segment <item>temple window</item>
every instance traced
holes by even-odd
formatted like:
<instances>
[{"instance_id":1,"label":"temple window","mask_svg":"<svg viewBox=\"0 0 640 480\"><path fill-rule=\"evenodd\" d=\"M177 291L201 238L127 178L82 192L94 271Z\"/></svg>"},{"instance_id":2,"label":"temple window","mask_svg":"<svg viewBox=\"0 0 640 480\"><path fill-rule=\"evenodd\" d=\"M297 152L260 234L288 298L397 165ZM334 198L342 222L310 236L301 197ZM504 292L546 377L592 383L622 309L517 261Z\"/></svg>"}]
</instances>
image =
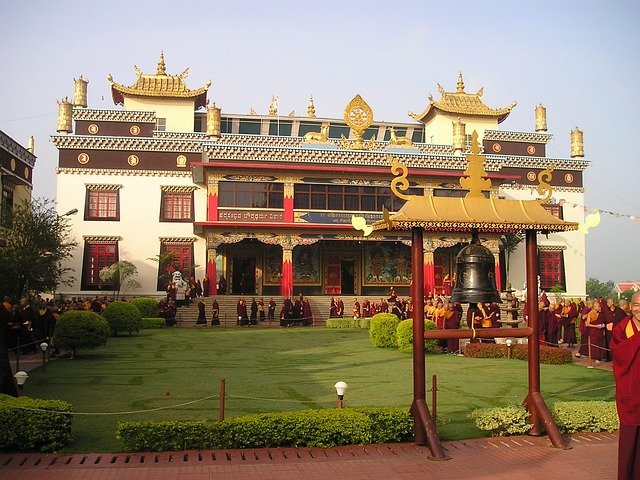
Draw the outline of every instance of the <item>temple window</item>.
<instances>
[{"instance_id":1,"label":"temple window","mask_svg":"<svg viewBox=\"0 0 640 480\"><path fill-rule=\"evenodd\" d=\"M163 189L161 196L160 221L165 222L191 222L194 218L193 195L193 191L173 191L170 189Z\"/></svg>"},{"instance_id":2,"label":"temple window","mask_svg":"<svg viewBox=\"0 0 640 480\"><path fill-rule=\"evenodd\" d=\"M565 289L565 274L563 252L561 251L540 251L538 256L539 264L540 286L541 290L548 290L557 285L561 286Z\"/></svg>"},{"instance_id":3,"label":"temple window","mask_svg":"<svg viewBox=\"0 0 640 480\"><path fill-rule=\"evenodd\" d=\"M2 197L0 207L0 224L2 227L9 228L11 227L11 212L14 206L14 190L13 186L6 183L2 185Z\"/></svg>"},{"instance_id":4,"label":"temple window","mask_svg":"<svg viewBox=\"0 0 640 480\"><path fill-rule=\"evenodd\" d=\"M294 209L349 211L369 211L380 212L384 207L391 211L398 211L405 202L393 195L388 187L357 186L347 185L301 184L295 184L294 189ZM414 189L408 189L415 195Z\"/></svg>"},{"instance_id":5,"label":"temple window","mask_svg":"<svg viewBox=\"0 0 640 480\"><path fill-rule=\"evenodd\" d=\"M166 118L156 118L156 130L159 131L166 131Z\"/></svg>"},{"instance_id":6,"label":"temple window","mask_svg":"<svg viewBox=\"0 0 640 480\"><path fill-rule=\"evenodd\" d=\"M160 257L170 259L167 262L159 263L158 282L158 290L165 290L172 276L173 272L180 271L184 280L193 275L194 262L193 261L194 254L193 245L193 241L189 240L181 241L177 240L161 240L160 251Z\"/></svg>"},{"instance_id":7,"label":"temple window","mask_svg":"<svg viewBox=\"0 0 640 480\"><path fill-rule=\"evenodd\" d=\"M248 208L283 208L284 190L284 183L258 182L238 182L220 181L218 185L219 191L219 207L225 207Z\"/></svg>"},{"instance_id":8,"label":"temple window","mask_svg":"<svg viewBox=\"0 0 640 480\"><path fill-rule=\"evenodd\" d=\"M88 185L86 189L85 212L84 221L120 221L119 190L121 186L117 185Z\"/></svg>"},{"instance_id":9,"label":"temple window","mask_svg":"<svg viewBox=\"0 0 640 480\"><path fill-rule=\"evenodd\" d=\"M81 290L94 290L109 289L113 286L100 280L99 274L102 269L109 266L118 261L118 241L113 239L105 240L96 240L86 239L84 246L83 266L82 271Z\"/></svg>"},{"instance_id":10,"label":"temple window","mask_svg":"<svg viewBox=\"0 0 640 480\"><path fill-rule=\"evenodd\" d=\"M545 209L546 210L554 216L560 219L563 219L563 209L562 205L556 204L546 204L542 205Z\"/></svg>"}]
</instances>

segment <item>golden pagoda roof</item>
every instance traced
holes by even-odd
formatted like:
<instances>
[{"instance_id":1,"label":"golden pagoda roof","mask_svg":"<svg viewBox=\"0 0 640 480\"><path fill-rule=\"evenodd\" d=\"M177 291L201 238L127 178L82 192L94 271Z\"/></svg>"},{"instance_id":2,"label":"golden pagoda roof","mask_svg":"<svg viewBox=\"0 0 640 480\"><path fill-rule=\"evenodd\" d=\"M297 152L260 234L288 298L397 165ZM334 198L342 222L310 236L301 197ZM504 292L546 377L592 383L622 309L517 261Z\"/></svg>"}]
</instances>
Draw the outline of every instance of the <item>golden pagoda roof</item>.
<instances>
[{"instance_id":1,"label":"golden pagoda roof","mask_svg":"<svg viewBox=\"0 0 640 480\"><path fill-rule=\"evenodd\" d=\"M206 96L208 88L211 84L210 80L202 87L194 90L190 90L183 81L188 75L188 68L178 75L168 75L166 71L163 53L161 53L157 66L157 70L155 74L145 74L136 66L133 68L138 79L132 86L127 86L114 82L112 77L109 73L108 79L112 86L112 94L115 105L124 104L124 96L160 97L169 98L194 98L196 103L196 109L206 105Z\"/></svg>"},{"instance_id":2,"label":"golden pagoda roof","mask_svg":"<svg viewBox=\"0 0 640 480\"><path fill-rule=\"evenodd\" d=\"M439 111L450 114L462 116L475 116L492 117L497 118L498 123L504 121L517 103L516 101L512 102L509 106L499 109L491 108L484 103L481 98L483 94L483 87L475 94L466 93L462 73L459 72L456 90L455 92L448 92L438 83L438 89L441 95L440 100L435 100L431 94L429 96L429 104L425 110L420 114L416 114L409 112L409 115L417 121L425 123Z\"/></svg>"},{"instance_id":3,"label":"golden pagoda roof","mask_svg":"<svg viewBox=\"0 0 640 480\"><path fill-rule=\"evenodd\" d=\"M486 232L517 232L523 230L531 230L550 232L577 230L578 223L567 222L554 216L545 209L542 204L551 197L551 186L546 182L551 179L551 168L540 173L538 192L546 198L534 200L521 200L486 197L483 192L491 189L491 182L484 170L484 156L480 154L477 131L472 134L472 153L467 156L469 166L460 179L461 186L469 191L464 198L436 197L429 195L407 195L398 191L408 189L407 168L403 165L392 160L392 173L401 174L392 180L391 187L395 195L407 201L403 207L393 215L383 212L384 219L373 224L373 230L406 230L417 227L430 231L467 231L476 230Z\"/></svg>"}]
</instances>

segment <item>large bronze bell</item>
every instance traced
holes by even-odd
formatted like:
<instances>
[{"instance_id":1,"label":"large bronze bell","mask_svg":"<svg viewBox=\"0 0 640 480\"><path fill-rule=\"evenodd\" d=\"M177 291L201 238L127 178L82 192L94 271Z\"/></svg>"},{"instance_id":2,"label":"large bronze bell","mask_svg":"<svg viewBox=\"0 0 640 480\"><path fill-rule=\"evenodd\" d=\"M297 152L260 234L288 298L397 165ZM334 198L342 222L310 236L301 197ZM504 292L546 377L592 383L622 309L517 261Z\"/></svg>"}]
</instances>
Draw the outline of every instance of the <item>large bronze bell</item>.
<instances>
[{"instance_id":1,"label":"large bronze bell","mask_svg":"<svg viewBox=\"0 0 640 480\"><path fill-rule=\"evenodd\" d=\"M471 303L491 302L502 303L495 282L495 264L494 257L490 250L480 244L477 232L474 232L471 243L462 249L456 257L456 281L451 297L450 302Z\"/></svg>"}]
</instances>

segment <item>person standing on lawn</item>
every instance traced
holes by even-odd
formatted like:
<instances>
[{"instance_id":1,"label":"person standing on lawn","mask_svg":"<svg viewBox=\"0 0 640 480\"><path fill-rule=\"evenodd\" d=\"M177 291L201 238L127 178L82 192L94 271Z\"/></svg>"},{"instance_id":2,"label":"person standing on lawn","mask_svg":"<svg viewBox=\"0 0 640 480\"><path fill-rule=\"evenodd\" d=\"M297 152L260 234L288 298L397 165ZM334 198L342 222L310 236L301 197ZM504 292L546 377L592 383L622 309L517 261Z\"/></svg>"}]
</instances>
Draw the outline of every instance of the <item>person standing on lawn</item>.
<instances>
[{"instance_id":1,"label":"person standing on lawn","mask_svg":"<svg viewBox=\"0 0 640 480\"><path fill-rule=\"evenodd\" d=\"M612 331L611 347L613 355L613 373L616 384L616 405L620 421L618 455L618 480L635 480L640 478L640 292L636 292L631 299L631 314L623 319L615 326L611 323L607 325L607 329Z\"/></svg>"}]
</instances>

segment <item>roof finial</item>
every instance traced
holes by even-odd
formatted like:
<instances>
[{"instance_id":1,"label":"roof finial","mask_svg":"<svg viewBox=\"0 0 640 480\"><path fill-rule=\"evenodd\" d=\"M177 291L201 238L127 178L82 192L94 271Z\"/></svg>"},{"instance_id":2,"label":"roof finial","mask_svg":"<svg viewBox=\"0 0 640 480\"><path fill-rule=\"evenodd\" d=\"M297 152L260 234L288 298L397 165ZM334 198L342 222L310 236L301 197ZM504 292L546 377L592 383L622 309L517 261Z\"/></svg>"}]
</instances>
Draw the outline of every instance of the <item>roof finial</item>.
<instances>
[{"instance_id":1,"label":"roof finial","mask_svg":"<svg viewBox=\"0 0 640 480\"><path fill-rule=\"evenodd\" d=\"M156 74L159 75L166 75L166 71L164 58L163 51L161 51L160 57L158 61Z\"/></svg>"},{"instance_id":2,"label":"roof finial","mask_svg":"<svg viewBox=\"0 0 640 480\"><path fill-rule=\"evenodd\" d=\"M311 96L308 103L307 112L307 117L311 117L310 118L316 117L315 111L315 107L313 99L313 97Z\"/></svg>"},{"instance_id":3,"label":"roof finial","mask_svg":"<svg viewBox=\"0 0 640 480\"><path fill-rule=\"evenodd\" d=\"M457 83L456 93L464 93L464 89L465 87L463 79L462 72L459 72Z\"/></svg>"}]
</instances>

